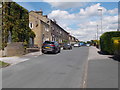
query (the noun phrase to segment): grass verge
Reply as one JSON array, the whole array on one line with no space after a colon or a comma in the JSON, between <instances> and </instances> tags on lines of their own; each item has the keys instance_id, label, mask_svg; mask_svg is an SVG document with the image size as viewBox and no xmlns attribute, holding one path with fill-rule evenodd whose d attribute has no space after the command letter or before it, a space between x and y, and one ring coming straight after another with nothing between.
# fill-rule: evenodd
<instances>
[{"instance_id":1,"label":"grass verge","mask_svg":"<svg viewBox=\"0 0 120 90\"><path fill-rule=\"evenodd\" d=\"M0 68L6 67L10 65L10 64L0 61Z\"/></svg>"}]
</instances>

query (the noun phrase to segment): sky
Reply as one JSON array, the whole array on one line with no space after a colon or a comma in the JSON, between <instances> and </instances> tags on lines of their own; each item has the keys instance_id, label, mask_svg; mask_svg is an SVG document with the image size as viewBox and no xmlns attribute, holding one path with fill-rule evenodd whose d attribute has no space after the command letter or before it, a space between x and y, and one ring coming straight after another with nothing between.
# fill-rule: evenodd
<instances>
[{"instance_id":1,"label":"sky","mask_svg":"<svg viewBox=\"0 0 120 90\"><path fill-rule=\"evenodd\" d=\"M30 11L32 10L39 11L37 10L42 10L44 15L48 15L48 18L56 20L58 25L59 25L72 35L79 39L81 41L88 41L93 40L97 38L97 29L98 31L98 36L99 36L103 33L109 31L116 31L118 28L118 2L62 2L63 1L65 0L61 0L61 2L60 2L49 2L48 0L44 0L41 2L17 2L17 3L25 8ZM102 14L102 31L101 28L101 12ZM102 13L101 11L98 11L98 9L102 9Z\"/></svg>"}]
</instances>

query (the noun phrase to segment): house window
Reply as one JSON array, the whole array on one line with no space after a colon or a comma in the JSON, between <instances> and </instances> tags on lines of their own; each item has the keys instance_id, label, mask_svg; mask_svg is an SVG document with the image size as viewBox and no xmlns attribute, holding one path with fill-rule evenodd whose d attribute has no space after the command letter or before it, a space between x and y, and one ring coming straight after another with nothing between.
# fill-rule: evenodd
<instances>
[{"instance_id":1,"label":"house window","mask_svg":"<svg viewBox=\"0 0 120 90\"><path fill-rule=\"evenodd\" d=\"M54 26L53 28L52 26L53 32L55 30Z\"/></svg>"},{"instance_id":2,"label":"house window","mask_svg":"<svg viewBox=\"0 0 120 90\"><path fill-rule=\"evenodd\" d=\"M45 26L45 31L49 32L48 26Z\"/></svg>"},{"instance_id":3,"label":"house window","mask_svg":"<svg viewBox=\"0 0 120 90\"><path fill-rule=\"evenodd\" d=\"M30 22L29 25L29 26L32 30L33 27L33 23Z\"/></svg>"},{"instance_id":4,"label":"house window","mask_svg":"<svg viewBox=\"0 0 120 90\"><path fill-rule=\"evenodd\" d=\"M38 22L36 21L35 20L36 28L38 26Z\"/></svg>"},{"instance_id":5,"label":"house window","mask_svg":"<svg viewBox=\"0 0 120 90\"><path fill-rule=\"evenodd\" d=\"M62 34L61 30L60 33L61 34Z\"/></svg>"}]
</instances>

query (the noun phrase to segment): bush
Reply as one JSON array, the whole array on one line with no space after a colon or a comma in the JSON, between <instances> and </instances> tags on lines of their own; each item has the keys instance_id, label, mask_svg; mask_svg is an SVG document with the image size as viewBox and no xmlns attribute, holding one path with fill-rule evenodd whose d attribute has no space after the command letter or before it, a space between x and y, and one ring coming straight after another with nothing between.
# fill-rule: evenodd
<instances>
[{"instance_id":1,"label":"bush","mask_svg":"<svg viewBox=\"0 0 120 90\"><path fill-rule=\"evenodd\" d=\"M99 50L100 45L100 41L98 40L96 40L96 48L98 48Z\"/></svg>"},{"instance_id":2,"label":"bush","mask_svg":"<svg viewBox=\"0 0 120 90\"><path fill-rule=\"evenodd\" d=\"M120 56L120 37L113 37L112 40L114 48L113 47L114 51L114 54Z\"/></svg>"},{"instance_id":3,"label":"bush","mask_svg":"<svg viewBox=\"0 0 120 90\"><path fill-rule=\"evenodd\" d=\"M114 47L112 39L114 37L120 37L120 31L113 31L111 32L107 32L101 35L100 40L100 45L101 51L107 54L114 54Z\"/></svg>"},{"instance_id":4,"label":"bush","mask_svg":"<svg viewBox=\"0 0 120 90\"><path fill-rule=\"evenodd\" d=\"M91 40L91 45L96 46L96 48L99 48L100 44L100 40Z\"/></svg>"}]
</instances>

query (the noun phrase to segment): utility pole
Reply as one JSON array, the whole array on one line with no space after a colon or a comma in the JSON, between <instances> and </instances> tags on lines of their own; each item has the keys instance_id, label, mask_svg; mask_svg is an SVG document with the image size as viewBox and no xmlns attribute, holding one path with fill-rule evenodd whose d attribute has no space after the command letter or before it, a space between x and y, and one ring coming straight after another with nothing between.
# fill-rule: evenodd
<instances>
[{"instance_id":1,"label":"utility pole","mask_svg":"<svg viewBox=\"0 0 120 90\"><path fill-rule=\"evenodd\" d=\"M96 33L95 35L95 41L96 39Z\"/></svg>"}]
</instances>

